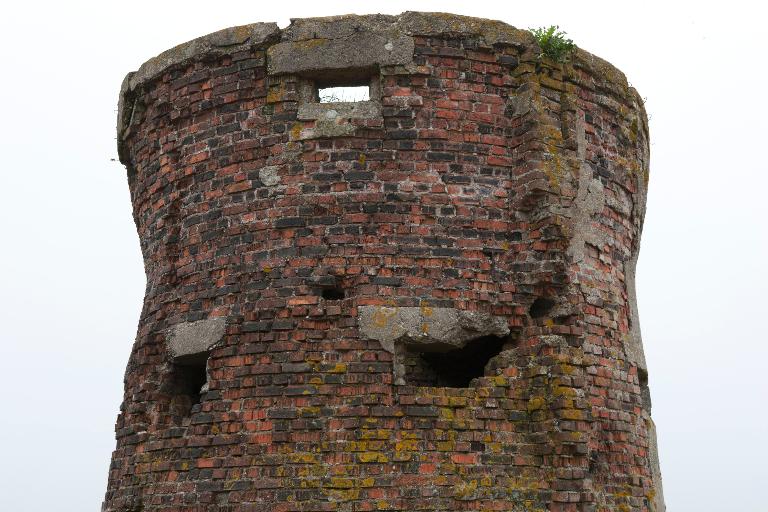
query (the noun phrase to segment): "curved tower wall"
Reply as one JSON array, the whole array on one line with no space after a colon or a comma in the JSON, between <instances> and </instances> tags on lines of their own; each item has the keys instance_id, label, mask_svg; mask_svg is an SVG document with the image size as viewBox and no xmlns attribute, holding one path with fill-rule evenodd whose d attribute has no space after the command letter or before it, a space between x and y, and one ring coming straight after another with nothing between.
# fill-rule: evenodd
<instances>
[{"instance_id":1,"label":"curved tower wall","mask_svg":"<svg viewBox=\"0 0 768 512\"><path fill-rule=\"evenodd\" d=\"M271 22L231 28L188 42L158 56L127 76L121 89L118 127L119 155L125 165L146 270L147 289L135 344L129 360L104 511L344 511L361 510L660 511L664 509L634 292L634 276L644 212L648 169L648 128L641 99L618 69L579 49L567 65L546 59L530 34L499 22L444 14L407 13L397 16L350 16L294 20L284 31ZM319 103L316 90L333 85L368 85L370 100L352 103Z\"/></svg>"}]
</instances>

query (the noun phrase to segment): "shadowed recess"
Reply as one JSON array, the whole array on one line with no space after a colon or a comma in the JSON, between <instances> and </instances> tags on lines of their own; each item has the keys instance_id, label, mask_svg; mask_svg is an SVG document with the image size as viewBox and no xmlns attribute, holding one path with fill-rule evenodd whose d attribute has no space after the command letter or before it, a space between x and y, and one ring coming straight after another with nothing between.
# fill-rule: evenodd
<instances>
[{"instance_id":1,"label":"shadowed recess","mask_svg":"<svg viewBox=\"0 0 768 512\"><path fill-rule=\"evenodd\" d=\"M421 386L462 388L469 387L473 379L484 376L486 366L490 360L501 352L508 338L493 336L486 336L469 341L464 347L443 352L419 352L417 347L408 347L405 356L405 384Z\"/></svg>"},{"instance_id":2,"label":"shadowed recess","mask_svg":"<svg viewBox=\"0 0 768 512\"><path fill-rule=\"evenodd\" d=\"M172 372L172 378L174 397L174 402L178 404L179 412L184 416L188 416L194 406L200 403L204 389L207 385L207 360L210 352L205 352L184 357L177 358L173 365Z\"/></svg>"},{"instance_id":3,"label":"shadowed recess","mask_svg":"<svg viewBox=\"0 0 768 512\"><path fill-rule=\"evenodd\" d=\"M545 316L553 308L555 304L554 300L548 298L540 297L535 300L530 306L529 313L532 318L539 318Z\"/></svg>"}]
</instances>

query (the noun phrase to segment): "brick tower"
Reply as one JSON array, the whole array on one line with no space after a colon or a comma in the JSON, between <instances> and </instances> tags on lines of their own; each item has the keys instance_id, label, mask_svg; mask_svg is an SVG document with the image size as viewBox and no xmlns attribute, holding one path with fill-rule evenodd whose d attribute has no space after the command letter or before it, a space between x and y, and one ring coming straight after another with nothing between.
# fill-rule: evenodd
<instances>
[{"instance_id":1,"label":"brick tower","mask_svg":"<svg viewBox=\"0 0 768 512\"><path fill-rule=\"evenodd\" d=\"M148 280L144 306L125 377L125 390L103 511L185 511L664 511L634 287L648 176L648 127L642 101L619 70L580 49L564 64L546 58L529 32L494 21L443 14L410 12L397 16L372 15L294 20L285 30L270 22L234 27L190 41L151 59L125 78L120 95L117 144L127 175ZM335 87L361 92L361 97L329 98Z\"/></svg>"}]
</instances>

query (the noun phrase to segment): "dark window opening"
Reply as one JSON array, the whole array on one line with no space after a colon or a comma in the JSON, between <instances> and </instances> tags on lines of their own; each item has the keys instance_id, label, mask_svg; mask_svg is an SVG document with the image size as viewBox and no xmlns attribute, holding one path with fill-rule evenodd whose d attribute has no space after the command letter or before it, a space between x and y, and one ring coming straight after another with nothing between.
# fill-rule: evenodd
<instances>
[{"instance_id":1,"label":"dark window opening","mask_svg":"<svg viewBox=\"0 0 768 512\"><path fill-rule=\"evenodd\" d=\"M641 387L647 387L648 385L648 375L647 371L641 368L638 368L638 377L639 383Z\"/></svg>"},{"instance_id":2,"label":"dark window opening","mask_svg":"<svg viewBox=\"0 0 768 512\"><path fill-rule=\"evenodd\" d=\"M593 452L589 457L589 472L591 473L595 473L600 465L597 457L597 453Z\"/></svg>"},{"instance_id":3,"label":"dark window opening","mask_svg":"<svg viewBox=\"0 0 768 512\"><path fill-rule=\"evenodd\" d=\"M327 300L341 300L345 298L345 294L343 289L336 287L330 288L323 288L320 293L321 297Z\"/></svg>"},{"instance_id":4,"label":"dark window opening","mask_svg":"<svg viewBox=\"0 0 768 512\"><path fill-rule=\"evenodd\" d=\"M639 384L642 403L642 408L650 415L652 406L650 392L648 382L648 375L647 370L638 367L638 380Z\"/></svg>"},{"instance_id":5,"label":"dark window opening","mask_svg":"<svg viewBox=\"0 0 768 512\"><path fill-rule=\"evenodd\" d=\"M193 407L201 402L202 395L207 389L208 380L207 377L207 363L209 352L205 352L176 358L173 364L173 374L174 402L177 406L177 413L183 416L188 416L192 411Z\"/></svg>"},{"instance_id":6,"label":"dark window opening","mask_svg":"<svg viewBox=\"0 0 768 512\"><path fill-rule=\"evenodd\" d=\"M405 374L405 383L409 385L437 387L465 388L470 386L473 379L485 376L485 369L491 359L501 353L509 339L495 336L486 336L469 341L464 347L442 352L430 352L418 351L427 347L411 346L405 348L404 360Z\"/></svg>"},{"instance_id":7,"label":"dark window opening","mask_svg":"<svg viewBox=\"0 0 768 512\"><path fill-rule=\"evenodd\" d=\"M549 298L540 297L535 300L531 305L529 311L529 315L533 318L540 318L548 314L556 304L554 300Z\"/></svg>"}]
</instances>

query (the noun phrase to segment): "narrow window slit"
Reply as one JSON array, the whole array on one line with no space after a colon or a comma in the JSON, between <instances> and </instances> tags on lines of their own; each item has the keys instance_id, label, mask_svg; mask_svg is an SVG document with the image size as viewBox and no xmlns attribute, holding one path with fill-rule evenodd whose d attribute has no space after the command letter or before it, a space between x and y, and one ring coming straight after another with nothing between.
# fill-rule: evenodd
<instances>
[{"instance_id":1,"label":"narrow window slit","mask_svg":"<svg viewBox=\"0 0 768 512\"><path fill-rule=\"evenodd\" d=\"M210 352L203 352L176 358L173 364L173 385L175 396L175 401L178 405L180 413L184 416L191 414L193 408L201 402L202 396L208 389L207 362Z\"/></svg>"},{"instance_id":2,"label":"narrow window slit","mask_svg":"<svg viewBox=\"0 0 768 512\"><path fill-rule=\"evenodd\" d=\"M648 385L648 375L647 370L646 370L642 368L638 368L637 370L638 374L638 380L641 387L647 387Z\"/></svg>"},{"instance_id":3,"label":"narrow window slit","mask_svg":"<svg viewBox=\"0 0 768 512\"><path fill-rule=\"evenodd\" d=\"M640 393L642 402L642 407L649 415L651 412L652 405L650 392L648 382L648 375L647 370L641 368L637 368L638 376L638 381L640 389Z\"/></svg>"},{"instance_id":4,"label":"narrow window slit","mask_svg":"<svg viewBox=\"0 0 768 512\"><path fill-rule=\"evenodd\" d=\"M462 348L441 351L446 346L405 346L404 361L405 372L404 379L406 384L410 385L436 387L465 388L470 387L473 379L485 376L485 369L491 359L501 353L509 339L507 337L485 336L470 341Z\"/></svg>"}]
</instances>

